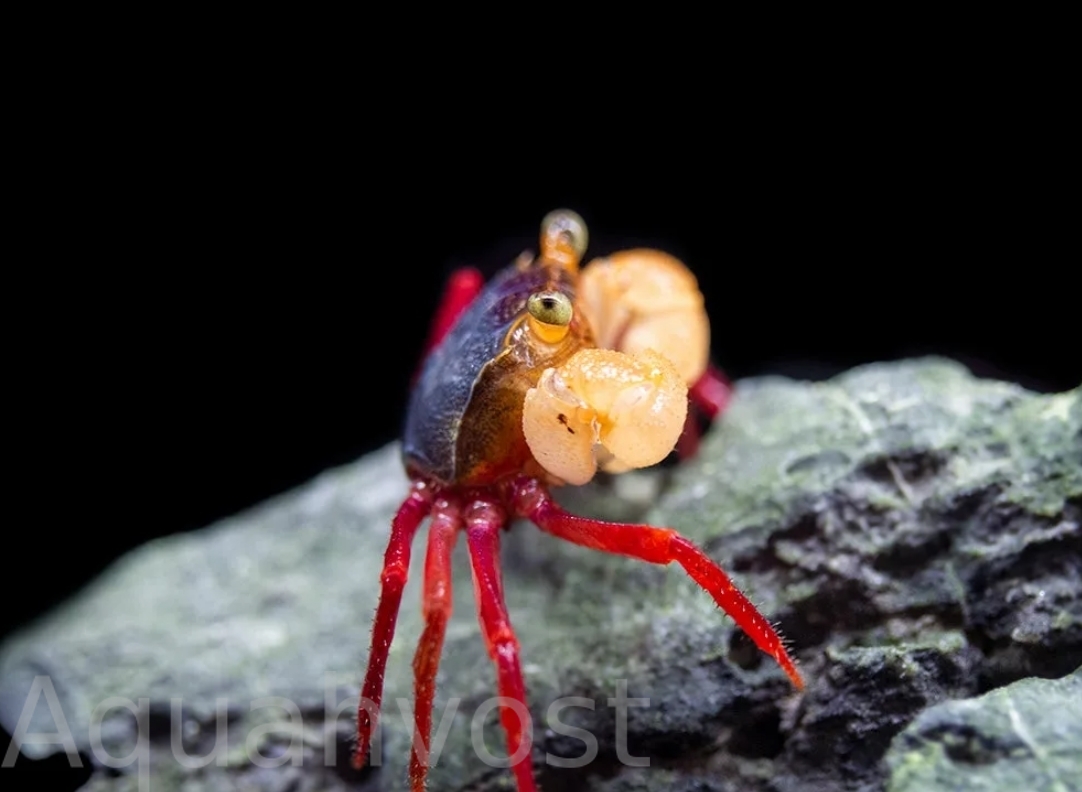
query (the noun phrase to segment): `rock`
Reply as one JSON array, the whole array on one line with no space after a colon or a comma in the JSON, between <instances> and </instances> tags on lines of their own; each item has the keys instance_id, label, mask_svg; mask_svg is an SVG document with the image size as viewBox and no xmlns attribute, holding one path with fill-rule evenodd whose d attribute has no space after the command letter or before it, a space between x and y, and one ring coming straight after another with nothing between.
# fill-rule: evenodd
<instances>
[{"instance_id":1,"label":"rock","mask_svg":"<svg viewBox=\"0 0 1082 792\"><path fill-rule=\"evenodd\" d=\"M1008 789L1032 792L1078 792L1082 784L1082 671L1076 671L1068 677L1056 680L1026 679L969 700L943 702L921 713L894 741L886 759L891 772L888 788L891 792L976 792L980 790Z\"/></svg>"},{"instance_id":2,"label":"rock","mask_svg":"<svg viewBox=\"0 0 1082 792\"><path fill-rule=\"evenodd\" d=\"M761 655L679 568L660 568L559 543L526 524L507 532L502 553L509 610L519 635L536 734L534 757L542 785L586 791L884 789L906 726L950 704L1028 677L1063 678L1082 663L1082 390L1039 396L1007 383L978 380L948 360L921 360L864 367L818 385L771 378L740 382L731 409L705 439L696 461L561 492L565 504L581 513L670 525L699 541L781 628L804 665L809 688L797 695L773 662ZM379 767L356 774L347 767L352 725L390 517L407 490L393 446L262 506L199 532L156 541L123 558L90 589L0 649L0 726L17 735L36 677L41 695L28 733L56 733L53 697L84 760L97 764L88 790L134 789L140 765L158 790L405 790L409 730L398 705L412 702L412 654L421 630L419 581L424 547L418 542L389 663ZM446 713L449 730L428 788L438 791L511 789L508 772L487 765L479 753L502 755L502 736L487 702L495 695L494 674L478 632L463 542L455 555L455 609L440 670L435 723ZM175 761L170 733L191 757L212 751L219 710L223 735L214 762L190 769ZM90 737L94 723L101 723L101 748L122 757L137 745L139 762L110 772ZM587 747L568 727L594 734L598 756L583 767L568 767ZM109 696L128 700L140 718L123 709L93 712ZM36 758L64 749L62 745L25 743L23 753Z\"/></svg>"}]
</instances>

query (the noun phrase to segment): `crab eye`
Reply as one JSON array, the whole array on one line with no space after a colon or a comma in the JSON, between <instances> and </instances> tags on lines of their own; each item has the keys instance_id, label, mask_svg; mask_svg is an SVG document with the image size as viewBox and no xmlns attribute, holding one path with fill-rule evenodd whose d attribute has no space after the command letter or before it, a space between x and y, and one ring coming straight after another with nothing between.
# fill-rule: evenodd
<instances>
[{"instance_id":1,"label":"crab eye","mask_svg":"<svg viewBox=\"0 0 1082 792\"><path fill-rule=\"evenodd\" d=\"M564 294L558 291L543 291L532 294L527 301L527 307L530 330L535 338L546 344L557 344L567 336L573 315L571 300Z\"/></svg>"},{"instance_id":2,"label":"crab eye","mask_svg":"<svg viewBox=\"0 0 1082 792\"><path fill-rule=\"evenodd\" d=\"M542 222L541 227L542 248L547 253L554 253L561 249L567 250L574 256L576 266L578 261L585 253L588 242L588 233L584 220L576 213L566 208L548 213Z\"/></svg>"},{"instance_id":3,"label":"crab eye","mask_svg":"<svg viewBox=\"0 0 1082 792\"><path fill-rule=\"evenodd\" d=\"M538 321L547 325L566 326L570 324L573 312L571 301L566 295L557 291L546 291L536 293L530 296L527 303L527 309L531 316Z\"/></svg>"}]
</instances>

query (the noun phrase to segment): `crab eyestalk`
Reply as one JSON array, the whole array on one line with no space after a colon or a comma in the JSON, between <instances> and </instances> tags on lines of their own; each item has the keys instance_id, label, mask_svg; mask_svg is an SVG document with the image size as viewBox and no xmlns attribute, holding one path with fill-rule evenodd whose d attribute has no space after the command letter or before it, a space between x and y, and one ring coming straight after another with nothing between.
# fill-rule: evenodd
<instances>
[{"instance_id":1,"label":"crab eyestalk","mask_svg":"<svg viewBox=\"0 0 1082 792\"><path fill-rule=\"evenodd\" d=\"M541 226L540 248L541 258L551 261L573 273L577 273L579 265L588 245L588 233L584 220L576 213L566 208L549 213L543 220Z\"/></svg>"}]
</instances>

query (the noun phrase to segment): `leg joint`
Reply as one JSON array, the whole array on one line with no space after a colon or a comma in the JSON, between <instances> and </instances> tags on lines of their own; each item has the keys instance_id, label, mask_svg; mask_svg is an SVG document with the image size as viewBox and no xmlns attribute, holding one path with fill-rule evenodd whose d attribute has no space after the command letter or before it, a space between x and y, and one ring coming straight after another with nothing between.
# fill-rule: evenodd
<instances>
[{"instance_id":1,"label":"leg joint","mask_svg":"<svg viewBox=\"0 0 1082 792\"><path fill-rule=\"evenodd\" d=\"M408 569L407 565L400 561L394 561L387 564L384 568L381 574L381 583L384 587L391 588L404 588L408 575Z\"/></svg>"},{"instance_id":2,"label":"leg joint","mask_svg":"<svg viewBox=\"0 0 1082 792\"><path fill-rule=\"evenodd\" d=\"M494 632L487 636L487 642L491 656L495 659L501 657L508 657L517 656L519 652L519 644L513 631L509 625L504 624L496 628Z\"/></svg>"}]
</instances>

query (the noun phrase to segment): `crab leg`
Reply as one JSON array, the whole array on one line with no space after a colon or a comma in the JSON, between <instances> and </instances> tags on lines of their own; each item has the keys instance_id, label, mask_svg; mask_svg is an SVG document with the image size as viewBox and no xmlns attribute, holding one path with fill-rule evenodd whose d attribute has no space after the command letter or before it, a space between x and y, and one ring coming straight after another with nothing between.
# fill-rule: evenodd
<instances>
[{"instance_id":1,"label":"crab leg","mask_svg":"<svg viewBox=\"0 0 1082 792\"><path fill-rule=\"evenodd\" d=\"M447 625L452 611L452 586L451 557L461 520L458 504L443 498L438 498L433 506L424 573L423 612L426 624L414 660L415 686L415 733L410 765L411 786L415 792L423 792L429 764L429 756L436 677Z\"/></svg>"},{"instance_id":2,"label":"crab leg","mask_svg":"<svg viewBox=\"0 0 1082 792\"><path fill-rule=\"evenodd\" d=\"M686 460L697 456L701 432L699 428L700 415L711 421L715 419L727 406L732 394L732 387L723 373L711 363L706 370L688 391L690 405L695 409L689 409L685 423L684 429L677 442L676 453L681 460Z\"/></svg>"},{"instance_id":3,"label":"crab leg","mask_svg":"<svg viewBox=\"0 0 1082 792\"><path fill-rule=\"evenodd\" d=\"M361 769L366 761L372 733L376 727L382 698L386 663L394 632L403 590L408 576L411 543L417 529L431 509L433 492L424 482L417 482L393 519L390 538L381 575L381 592L374 623L367 671L358 708L358 740L353 759L354 768Z\"/></svg>"},{"instance_id":4,"label":"crab leg","mask_svg":"<svg viewBox=\"0 0 1082 792\"><path fill-rule=\"evenodd\" d=\"M689 396L691 403L709 419L713 420L726 408L730 400L732 392L732 387L723 373L711 363L701 376L689 389Z\"/></svg>"},{"instance_id":5,"label":"crab leg","mask_svg":"<svg viewBox=\"0 0 1082 792\"><path fill-rule=\"evenodd\" d=\"M689 410L685 420L684 428L676 443L674 450L680 461L692 459L698 455L701 433L699 428L698 421L695 411Z\"/></svg>"},{"instance_id":6,"label":"crab leg","mask_svg":"<svg viewBox=\"0 0 1082 792\"><path fill-rule=\"evenodd\" d=\"M506 514L494 503L478 500L467 506L465 517L474 584L481 629L489 654L496 666L499 696L518 702L526 712L525 688L519 653L519 646L511 625L504 599L499 562L499 532L506 523ZM531 758L532 722L521 723L518 713L509 707L501 707L501 721L507 737L508 756L513 760L521 751L525 754L512 765L519 792L535 792ZM524 726L527 732L524 745Z\"/></svg>"},{"instance_id":7,"label":"crab leg","mask_svg":"<svg viewBox=\"0 0 1082 792\"><path fill-rule=\"evenodd\" d=\"M777 633L766 619L707 555L690 541L671 529L639 525L608 522L575 516L562 509L535 479L519 479L514 486L516 512L532 521L543 530L573 543L607 552L625 555L656 564L680 563L691 578L710 594L721 608L725 610L752 639L761 650L775 659L798 689L803 689L803 681Z\"/></svg>"},{"instance_id":8,"label":"crab leg","mask_svg":"<svg viewBox=\"0 0 1082 792\"><path fill-rule=\"evenodd\" d=\"M440 343L459 317L482 290L484 283L483 275L477 269L470 267L463 267L452 273L446 285L435 317L432 323L425 349L425 355Z\"/></svg>"}]
</instances>

